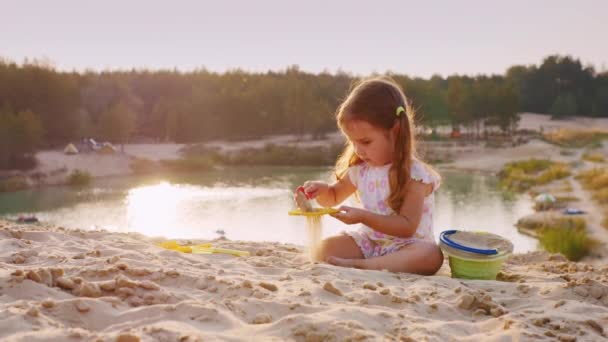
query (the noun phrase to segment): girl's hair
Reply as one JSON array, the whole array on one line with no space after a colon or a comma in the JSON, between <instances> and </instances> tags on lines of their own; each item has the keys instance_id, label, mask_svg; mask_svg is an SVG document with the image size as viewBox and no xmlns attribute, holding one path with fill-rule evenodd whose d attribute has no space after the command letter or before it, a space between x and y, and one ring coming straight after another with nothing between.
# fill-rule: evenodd
<instances>
[{"instance_id":1,"label":"girl's hair","mask_svg":"<svg viewBox=\"0 0 608 342\"><path fill-rule=\"evenodd\" d=\"M413 160L417 159L415 144L414 110L401 89L393 80L386 78L371 78L359 82L351 91L346 99L339 107L336 113L336 118L338 125L341 129L346 121L353 120L362 120L380 129L391 130L398 121L400 123L395 142L394 153L392 157L392 164L389 170L390 195L387 200L388 205L398 214L405 196L410 178L410 171ZM337 160L335 169L336 177L340 179L345 176L349 167L363 162L355 153L352 142L347 141L344 151ZM430 172L436 173L430 166L426 165ZM398 107L403 107L405 111L398 112Z\"/></svg>"}]
</instances>

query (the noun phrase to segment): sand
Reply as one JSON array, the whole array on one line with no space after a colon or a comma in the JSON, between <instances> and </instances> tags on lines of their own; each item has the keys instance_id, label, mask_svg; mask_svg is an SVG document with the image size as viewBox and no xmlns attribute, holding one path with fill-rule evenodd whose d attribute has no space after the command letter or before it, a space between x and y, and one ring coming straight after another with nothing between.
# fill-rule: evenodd
<instances>
[{"instance_id":1,"label":"sand","mask_svg":"<svg viewBox=\"0 0 608 342\"><path fill-rule=\"evenodd\" d=\"M568 129L577 129L586 130L591 129L608 130L608 118L599 118L583 117L581 116L557 120L552 120L550 115L533 113L520 113L520 120L518 123L518 128L522 129L538 131L542 129L545 132L549 132L552 130L565 128Z\"/></svg>"},{"instance_id":2,"label":"sand","mask_svg":"<svg viewBox=\"0 0 608 342\"><path fill-rule=\"evenodd\" d=\"M312 341L375 340L483 341L526 340L598 341L606 338L608 323L608 265L593 266L565 261L564 257L537 252L513 256L505 264L497 282L451 279L446 261L438 275L428 277L379 271L368 271L311 263L301 248L286 244L230 241L211 241L217 246L249 250L253 256L239 258L227 255L193 255L162 249L153 244L159 240L137 234L112 233L103 231L71 231L44 225L21 225L0 220L0 341L72 340L126 341L279 340Z\"/></svg>"},{"instance_id":3,"label":"sand","mask_svg":"<svg viewBox=\"0 0 608 342\"><path fill-rule=\"evenodd\" d=\"M322 222L321 217L316 217L306 217L307 243L307 248L309 252L309 260L313 262L321 261L320 252L322 232Z\"/></svg>"}]
</instances>

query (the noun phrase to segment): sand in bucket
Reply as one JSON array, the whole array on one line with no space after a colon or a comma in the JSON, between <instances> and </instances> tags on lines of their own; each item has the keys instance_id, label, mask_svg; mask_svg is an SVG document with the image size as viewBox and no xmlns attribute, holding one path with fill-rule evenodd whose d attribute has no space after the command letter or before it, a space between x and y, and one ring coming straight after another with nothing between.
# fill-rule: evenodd
<instances>
[{"instance_id":1,"label":"sand in bucket","mask_svg":"<svg viewBox=\"0 0 608 342\"><path fill-rule=\"evenodd\" d=\"M451 272L454 278L474 279L495 280L498 273L501 269L503 261L513 252L513 244L508 240L498 235L487 232L447 230L440 234L440 246L444 253L448 255Z\"/></svg>"},{"instance_id":2,"label":"sand in bucket","mask_svg":"<svg viewBox=\"0 0 608 342\"><path fill-rule=\"evenodd\" d=\"M482 232L456 231L458 232L450 235L451 240L465 246L480 249L494 249L498 252L512 251L513 247L511 242L500 236L488 233Z\"/></svg>"}]
</instances>

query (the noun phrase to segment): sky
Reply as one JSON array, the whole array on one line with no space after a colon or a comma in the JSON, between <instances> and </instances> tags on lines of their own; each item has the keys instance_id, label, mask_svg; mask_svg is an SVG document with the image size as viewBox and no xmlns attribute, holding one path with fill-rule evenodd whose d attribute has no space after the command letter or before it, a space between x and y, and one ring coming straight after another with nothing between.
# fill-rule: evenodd
<instances>
[{"instance_id":1,"label":"sky","mask_svg":"<svg viewBox=\"0 0 608 342\"><path fill-rule=\"evenodd\" d=\"M282 70L291 65L298 65L301 70L315 72L343 70L358 75L389 71L427 78L434 74L445 76L456 74L502 74L512 65L540 64L543 58L552 54L570 55L601 71L608 69L608 1L519 0L501 1L462 0L458 1L375 1L341 0L270 1L260 0L171 1L107 0L100 1L40 0L0 0L0 57L21 64L25 58L43 60L60 70L171 69L186 71L203 68L220 72L237 68L253 71Z\"/></svg>"}]
</instances>

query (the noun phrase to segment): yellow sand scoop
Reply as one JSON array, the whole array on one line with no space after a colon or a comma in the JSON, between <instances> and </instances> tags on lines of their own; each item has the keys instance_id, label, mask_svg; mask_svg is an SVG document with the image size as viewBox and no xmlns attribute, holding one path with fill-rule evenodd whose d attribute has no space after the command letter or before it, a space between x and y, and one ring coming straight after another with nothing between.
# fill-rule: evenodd
<instances>
[{"instance_id":1,"label":"yellow sand scoop","mask_svg":"<svg viewBox=\"0 0 608 342\"><path fill-rule=\"evenodd\" d=\"M339 210L334 208L328 207L324 208L312 208L311 211L304 211L300 209L297 209L289 211L288 214L292 216L304 216L313 217L336 213L340 211Z\"/></svg>"},{"instance_id":2,"label":"yellow sand scoop","mask_svg":"<svg viewBox=\"0 0 608 342\"><path fill-rule=\"evenodd\" d=\"M166 249L173 250L184 253L201 254L228 254L238 256L248 256L251 254L247 251L213 247L212 244L208 243L193 245L179 245L175 240L169 240L156 245Z\"/></svg>"},{"instance_id":3,"label":"yellow sand scoop","mask_svg":"<svg viewBox=\"0 0 608 342\"><path fill-rule=\"evenodd\" d=\"M311 206L310 200L312 199L310 195L306 193L306 192L303 186L301 186L296 189L295 200L298 208L294 210L289 211L288 214L292 216L299 216L316 217L328 214L331 214L339 212L339 210L334 208L315 208Z\"/></svg>"},{"instance_id":4,"label":"yellow sand scoop","mask_svg":"<svg viewBox=\"0 0 608 342\"><path fill-rule=\"evenodd\" d=\"M210 247L198 246L192 246L192 253L195 254L227 254L237 256L249 256L251 252L240 250L230 249L213 247L209 246Z\"/></svg>"}]
</instances>

